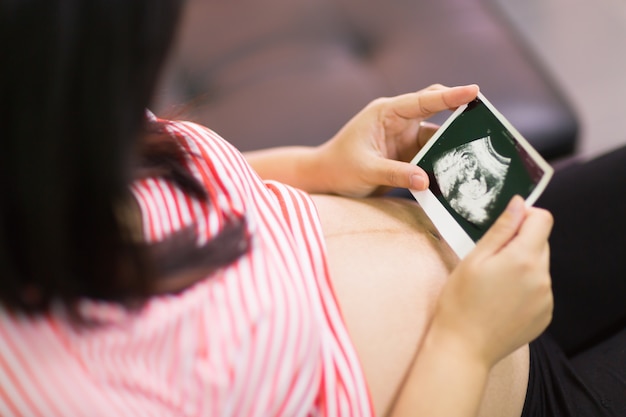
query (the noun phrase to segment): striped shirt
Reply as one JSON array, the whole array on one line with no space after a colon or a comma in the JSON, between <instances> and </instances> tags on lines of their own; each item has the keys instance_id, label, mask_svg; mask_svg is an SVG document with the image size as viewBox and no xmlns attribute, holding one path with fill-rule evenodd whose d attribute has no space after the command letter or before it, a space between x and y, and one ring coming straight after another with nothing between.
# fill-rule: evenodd
<instances>
[{"instance_id":1,"label":"striped shirt","mask_svg":"<svg viewBox=\"0 0 626 417\"><path fill-rule=\"evenodd\" d=\"M246 162L241 154L212 131L190 122L170 122L167 127L190 153L189 168L212 196L209 204L198 202L162 179L146 179L132 185L142 213L143 229L148 240L157 241L188 224L196 227L201 240L212 239L232 216L245 215L251 238L251 250L232 264L216 272L181 293L151 298L141 311L132 313L115 304L85 300L80 303L81 314L107 323L99 328L81 331L69 326L61 306L42 318L11 317L0 305L0 416L224 416L371 416L372 408L364 376L341 315L329 279L323 238L313 202L305 193L277 182L263 182Z\"/></svg>"}]
</instances>

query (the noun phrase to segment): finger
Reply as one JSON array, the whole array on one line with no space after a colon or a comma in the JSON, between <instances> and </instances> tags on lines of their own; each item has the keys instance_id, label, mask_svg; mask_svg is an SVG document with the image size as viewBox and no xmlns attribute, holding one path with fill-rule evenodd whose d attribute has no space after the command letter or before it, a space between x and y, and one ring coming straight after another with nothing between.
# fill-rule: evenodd
<instances>
[{"instance_id":1,"label":"finger","mask_svg":"<svg viewBox=\"0 0 626 417\"><path fill-rule=\"evenodd\" d=\"M397 151L397 157L394 158L390 152L386 155L388 158L408 162L412 160L420 149L426 144L439 128L437 124L422 121L417 125L417 129L407 129L400 137L394 137Z\"/></svg>"},{"instance_id":2,"label":"finger","mask_svg":"<svg viewBox=\"0 0 626 417\"><path fill-rule=\"evenodd\" d=\"M546 210L532 207L527 210L527 216L518 233L515 244L516 247L521 246L537 252L543 251L552 229L553 223L553 216Z\"/></svg>"},{"instance_id":3,"label":"finger","mask_svg":"<svg viewBox=\"0 0 626 417\"><path fill-rule=\"evenodd\" d=\"M424 146L436 132L440 126L436 124L428 122L421 122L418 132L417 139L417 143L420 148Z\"/></svg>"},{"instance_id":4,"label":"finger","mask_svg":"<svg viewBox=\"0 0 626 417\"><path fill-rule=\"evenodd\" d=\"M407 119L418 118L427 118L435 114L444 110L454 109L461 105L468 103L476 98L479 90L477 85L468 85L448 88L442 86L437 88L421 90L415 93L410 93L396 97L392 104L394 111L400 116Z\"/></svg>"},{"instance_id":5,"label":"finger","mask_svg":"<svg viewBox=\"0 0 626 417\"><path fill-rule=\"evenodd\" d=\"M427 174L419 167L409 163L382 158L380 158L377 162L375 167L371 171L370 181L377 185L405 188L421 191L428 188L429 180Z\"/></svg>"},{"instance_id":6,"label":"finger","mask_svg":"<svg viewBox=\"0 0 626 417\"><path fill-rule=\"evenodd\" d=\"M438 83L430 85L426 88L421 90L421 91L440 90L450 88L449 86Z\"/></svg>"},{"instance_id":7,"label":"finger","mask_svg":"<svg viewBox=\"0 0 626 417\"><path fill-rule=\"evenodd\" d=\"M550 261L550 246L548 242L546 241L543 246L541 254L541 259L543 263L543 265L547 265L548 270L549 269Z\"/></svg>"},{"instance_id":8,"label":"finger","mask_svg":"<svg viewBox=\"0 0 626 417\"><path fill-rule=\"evenodd\" d=\"M483 253L489 255L496 253L509 243L518 232L524 220L526 211L524 200L519 195L515 195L511 200L505 210L482 238L478 242L474 251L476 253Z\"/></svg>"}]
</instances>

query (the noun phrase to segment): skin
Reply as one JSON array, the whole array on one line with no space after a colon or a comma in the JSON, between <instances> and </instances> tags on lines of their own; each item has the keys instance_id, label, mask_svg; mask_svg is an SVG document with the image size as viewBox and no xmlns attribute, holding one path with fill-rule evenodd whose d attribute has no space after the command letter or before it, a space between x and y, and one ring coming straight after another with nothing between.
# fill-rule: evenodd
<instances>
[{"instance_id":1,"label":"skin","mask_svg":"<svg viewBox=\"0 0 626 417\"><path fill-rule=\"evenodd\" d=\"M393 186L422 190L428 186L428 179L420 168L407 163L433 134L434 127L421 122L439 111L453 109L474 99L479 91L476 85L451 88L434 85L418 92L373 101L352 119L328 142L316 148L292 147L255 152L245 155L262 178L282 181L314 194L327 242L329 262L338 298L369 383L377 414L393 416L520 416L528 375L528 343L543 331L551 319L553 304L549 271L549 248L547 240L552 226L552 216L543 210L526 207L518 196L467 257L459 262L441 239L418 206L384 198L364 199Z\"/></svg>"},{"instance_id":2,"label":"skin","mask_svg":"<svg viewBox=\"0 0 626 417\"><path fill-rule=\"evenodd\" d=\"M318 210L327 244L329 265L335 291L366 376L377 415L389 415L427 332L437 306L437 301L451 273L459 262L455 254L440 236L424 212L414 201L405 199L374 198L356 199L324 195L313 195ZM496 364L490 372L481 405L479 416L519 416L522 410L528 378L528 347L525 345Z\"/></svg>"}]
</instances>

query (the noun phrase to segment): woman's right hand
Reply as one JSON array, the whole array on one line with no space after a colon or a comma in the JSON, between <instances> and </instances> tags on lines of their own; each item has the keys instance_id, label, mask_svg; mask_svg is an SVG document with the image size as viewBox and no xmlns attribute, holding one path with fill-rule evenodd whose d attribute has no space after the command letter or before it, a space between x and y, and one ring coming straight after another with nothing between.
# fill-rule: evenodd
<instances>
[{"instance_id":1,"label":"woman's right hand","mask_svg":"<svg viewBox=\"0 0 626 417\"><path fill-rule=\"evenodd\" d=\"M443 290L430 329L453 341L467 354L471 354L488 366L492 366L505 356L534 339L546 328L552 318L553 302L549 269L549 249L548 238L554 221L549 212L536 208L526 208L522 197L516 196L511 201L506 210L477 244L473 251L456 267Z\"/></svg>"}]
</instances>

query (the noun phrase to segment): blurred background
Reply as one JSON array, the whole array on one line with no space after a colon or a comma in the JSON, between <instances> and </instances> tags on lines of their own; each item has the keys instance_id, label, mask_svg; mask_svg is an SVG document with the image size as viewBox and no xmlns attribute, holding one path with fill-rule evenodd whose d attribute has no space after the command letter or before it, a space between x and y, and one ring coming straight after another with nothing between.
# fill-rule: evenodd
<instances>
[{"instance_id":1,"label":"blurred background","mask_svg":"<svg viewBox=\"0 0 626 417\"><path fill-rule=\"evenodd\" d=\"M242 150L293 144L315 145L328 139L354 114L373 98L398 94L423 88L433 83L454 84L479 83L484 94L540 152L553 163L591 157L626 143L623 121L626 117L626 0L394 0L189 0L178 41L158 93L155 109L162 116L189 118L211 127ZM442 114L432 120L441 123L448 114Z\"/></svg>"},{"instance_id":2,"label":"blurred background","mask_svg":"<svg viewBox=\"0 0 626 417\"><path fill-rule=\"evenodd\" d=\"M626 0L596 0L592 2L583 0L494 0L514 28L536 53L552 74L577 114L580 128L577 152L582 157L590 157L622 145L626 143Z\"/></svg>"}]
</instances>

